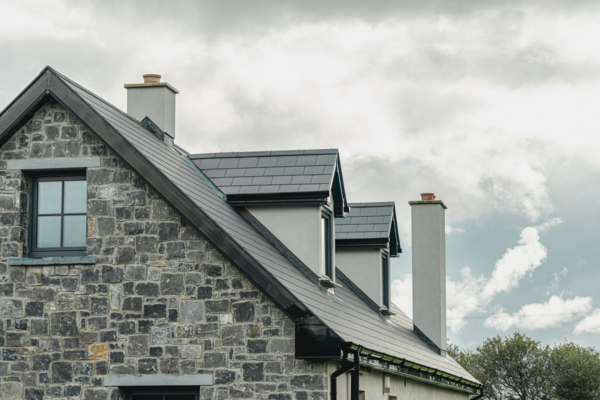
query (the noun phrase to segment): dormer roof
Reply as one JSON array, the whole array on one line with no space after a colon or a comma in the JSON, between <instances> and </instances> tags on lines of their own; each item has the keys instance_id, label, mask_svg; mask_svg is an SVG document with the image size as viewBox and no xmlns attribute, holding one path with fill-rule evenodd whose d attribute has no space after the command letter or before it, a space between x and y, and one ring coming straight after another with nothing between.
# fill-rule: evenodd
<instances>
[{"instance_id":1,"label":"dormer roof","mask_svg":"<svg viewBox=\"0 0 600 400\"><path fill-rule=\"evenodd\" d=\"M397 257L401 251L394 202L371 202L367 203L349 203L350 210L345 218L336 220L336 246L341 247L384 247L389 244L390 256Z\"/></svg>"},{"instance_id":2,"label":"dormer roof","mask_svg":"<svg viewBox=\"0 0 600 400\"><path fill-rule=\"evenodd\" d=\"M333 196L337 216L342 216L347 209L346 197L339 158L339 153L337 149L273 151L196 154L187 156L215 186L226 196L229 203L233 205L294 204L305 203L326 203L329 196Z\"/></svg>"}]
</instances>

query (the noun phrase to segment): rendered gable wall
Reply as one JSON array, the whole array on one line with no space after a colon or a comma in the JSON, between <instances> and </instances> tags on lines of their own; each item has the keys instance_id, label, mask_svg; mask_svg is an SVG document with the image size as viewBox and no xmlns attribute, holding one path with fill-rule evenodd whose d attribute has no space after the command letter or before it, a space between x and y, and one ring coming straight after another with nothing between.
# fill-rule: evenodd
<instances>
[{"instance_id":1,"label":"rendered gable wall","mask_svg":"<svg viewBox=\"0 0 600 400\"><path fill-rule=\"evenodd\" d=\"M321 206L317 205L308 205L306 206L277 206L247 207L248 210L307 266L319 276L326 274L322 264L321 231ZM336 219L332 217L332 223Z\"/></svg>"},{"instance_id":2,"label":"rendered gable wall","mask_svg":"<svg viewBox=\"0 0 600 400\"><path fill-rule=\"evenodd\" d=\"M381 261L382 251L379 249L372 249L368 248L360 249L351 249L338 247L336 250L336 257L337 267L349 278L367 295L377 304L382 306L382 285L383 287Z\"/></svg>"},{"instance_id":3,"label":"rendered gable wall","mask_svg":"<svg viewBox=\"0 0 600 400\"><path fill-rule=\"evenodd\" d=\"M56 398L117 400L120 395L117 389L104 387L104 377L114 375L183 375L210 374L215 385L201 387L202 400L255 397L286 400L325 400L328 382L324 363L294 360L294 323L191 228L152 190L74 117L53 100L41 108L32 119L3 146L0 152L0 335L2 349L0 363L0 398L21 399ZM7 160L76 157L101 156L101 167L88 169L88 254L96 256L96 265L69 265L32 267L8 266L8 259L27 256L27 213L29 177L19 170L6 170Z\"/></svg>"}]
</instances>

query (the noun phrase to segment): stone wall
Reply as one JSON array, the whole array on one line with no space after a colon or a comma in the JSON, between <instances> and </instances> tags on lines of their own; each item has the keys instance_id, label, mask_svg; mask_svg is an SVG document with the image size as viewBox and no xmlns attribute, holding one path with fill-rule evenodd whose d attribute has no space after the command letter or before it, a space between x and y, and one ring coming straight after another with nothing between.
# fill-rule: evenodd
<instances>
[{"instance_id":1,"label":"stone wall","mask_svg":"<svg viewBox=\"0 0 600 400\"><path fill-rule=\"evenodd\" d=\"M117 389L104 387L103 380L107 375L211 374L215 385L201 388L201 399L256 398L283 400L325 400L327 387L325 363L294 360L294 323L191 228L152 190L74 117L54 101L50 101L2 147L0 154L0 342L2 349L0 364L0 398L20 399L61 398L95 400L117 399L121 395ZM6 160L101 156L101 167L87 169L88 193L88 228L87 253L96 257L96 265L69 265L25 267L8 265L8 258L27 257L27 208L30 177L22 171L6 170Z\"/></svg>"}]
</instances>

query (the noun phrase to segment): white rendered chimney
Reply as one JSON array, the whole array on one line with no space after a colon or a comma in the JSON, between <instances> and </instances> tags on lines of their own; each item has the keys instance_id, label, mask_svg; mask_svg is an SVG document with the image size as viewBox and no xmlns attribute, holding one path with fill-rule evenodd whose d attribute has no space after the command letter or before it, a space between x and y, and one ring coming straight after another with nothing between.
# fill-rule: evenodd
<instances>
[{"instance_id":1,"label":"white rendered chimney","mask_svg":"<svg viewBox=\"0 0 600 400\"><path fill-rule=\"evenodd\" d=\"M125 84L124 86L127 90L127 113L141 122L146 116L151 119L153 123L172 138L175 138L175 117L176 105L175 96L179 93L177 89L165 82L160 82L161 75L151 74L143 75L144 83L136 84Z\"/></svg>"},{"instance_id":2,"label":"white rendered chimney","mask_svg":"<svg viewBox=\"0 0 600 400\"><path fill-rule=\"evenodd\" d=\"M445 356L447 347L446 338L446 273L445 250L445 209L447 208L443 202L435 199L434 193L423 193L421 201L410 201L412 224L412 267L413 301L413 321L417 334L424 334L433 344L433 348L438 348L441 355Z\"/></svg>"}]
</instances>

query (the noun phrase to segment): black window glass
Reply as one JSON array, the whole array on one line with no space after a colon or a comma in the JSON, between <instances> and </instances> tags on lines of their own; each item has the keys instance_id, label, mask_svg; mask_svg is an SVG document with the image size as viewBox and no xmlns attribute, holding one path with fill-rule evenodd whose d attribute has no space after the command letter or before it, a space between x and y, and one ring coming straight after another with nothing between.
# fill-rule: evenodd
<instances>
[{"instance_id":1,"label":"black window glass","mask_svg":"<svg viewBox=\"0 0 600 400\"><path fill-rule=\"evenodd\" d=\"M389 258L387 255L383 255L382 258L382 299L383 305L389 309L390 305L390 292L389 269Z\"/></svg>"},{"instance_id":2,"label":"black window glass","mask_svg":"<svg viewBox=\"0 0 600 400\"><path fill-rule=\"evenodd\" d=\"M323 211L322 215L321 224L321 247L322 261L324 268L325 273L330 279L334 280L333 269L333 248L332 250L333 242L333 231L332 226L331 215L329 212Z\"/></svg>"},{"instance_id":3,"label":"black window glass","mask_svg":"<svg viewBox=\"0 0 600 400\"><path fill-rule=\"evenodd\" d=\"M84 175L40 176L32 180L32 218L31 223L32 229L31 236L31 256L85 255L85 251L87 232L87 183Z\"/></svg>"},{"instance_id":4,"label":"black window glass","mask_svg":"<svg viewBox=\"0 0 600 400\"><path fill-rule=\"evenodd\" d=\"M146 390L142 391L134 391L128 395L127 400L198 400L198 396L195 389L191 390L183 390L175 388L171 391L167 390L161 390L159 389L155 391Z\"/></svg>"}]
</instances>

